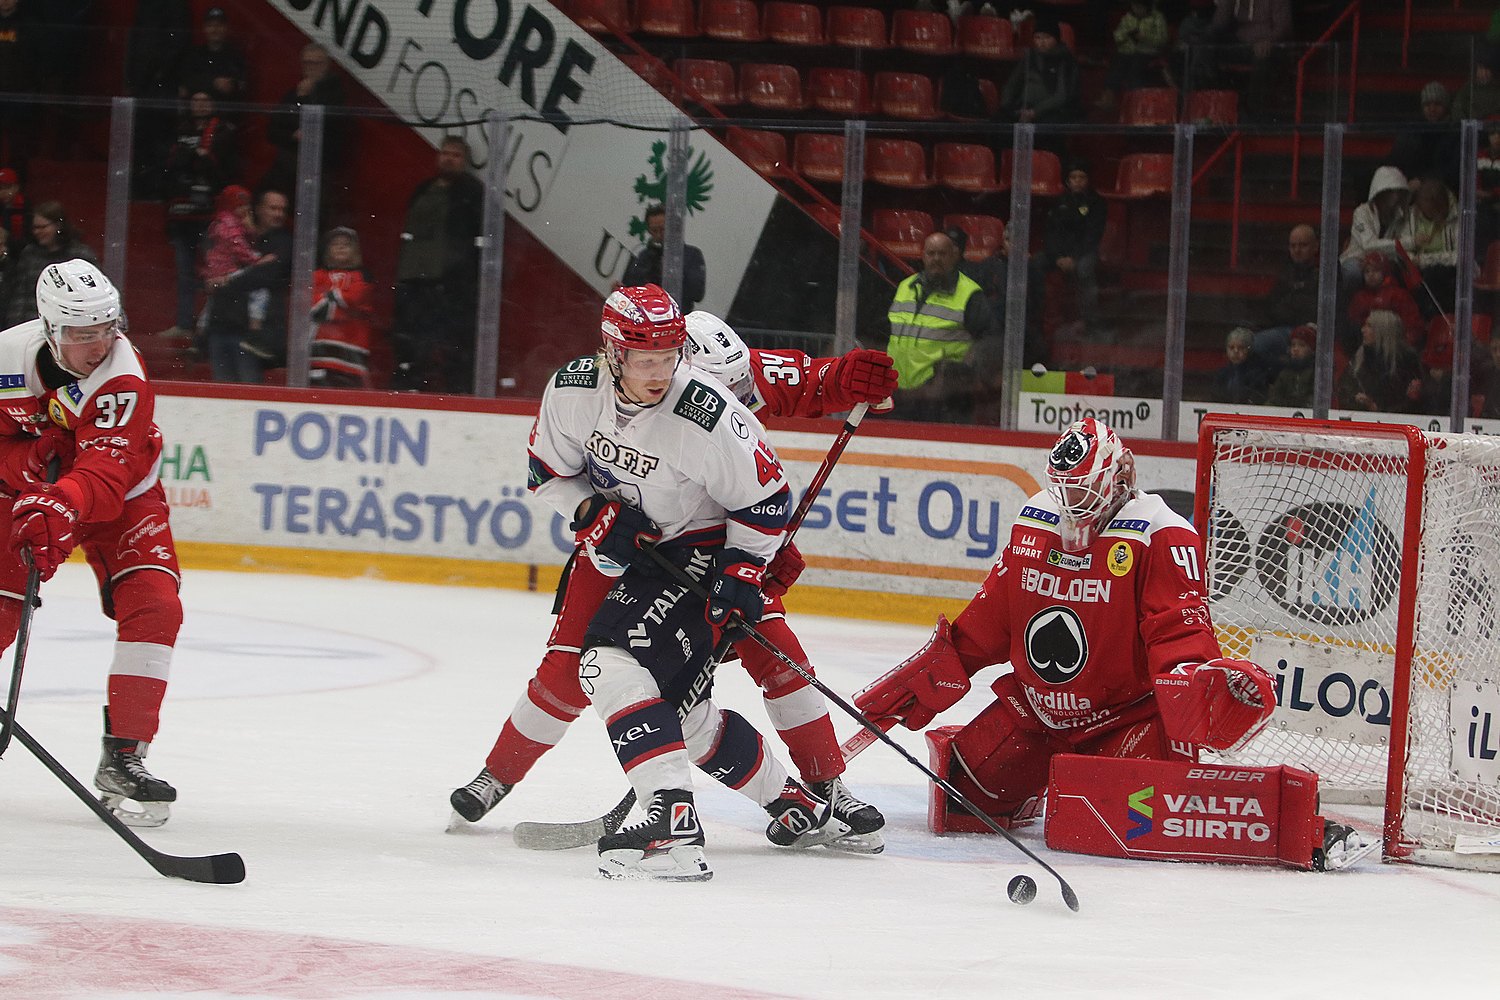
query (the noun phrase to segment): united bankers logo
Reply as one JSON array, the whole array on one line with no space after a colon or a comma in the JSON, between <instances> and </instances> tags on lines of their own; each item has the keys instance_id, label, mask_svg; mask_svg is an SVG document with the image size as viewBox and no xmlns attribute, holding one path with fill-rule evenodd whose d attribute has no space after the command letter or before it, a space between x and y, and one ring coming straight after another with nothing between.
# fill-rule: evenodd
<instances>
[{"instance_id":1,"label":"united bankers logo","mask_svg":"<svg viewBox=\"0 0 1500 1000\"><path fill-rule=\"evenodd\" d=\"M1127 801L1127 817L1132 825L1125 836L1128 841L1150 834L1153 830L1153 808L1148 801L1154 794L1154 786L1148 786L1129 795Z\"/></svg>"}]
</instances>

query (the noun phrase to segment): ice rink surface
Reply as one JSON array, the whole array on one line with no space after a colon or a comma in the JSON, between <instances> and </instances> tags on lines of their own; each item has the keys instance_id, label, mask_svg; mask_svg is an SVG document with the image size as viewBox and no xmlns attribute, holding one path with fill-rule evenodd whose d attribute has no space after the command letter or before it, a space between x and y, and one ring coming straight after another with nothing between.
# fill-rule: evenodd
<instances>
[{"instance_id":1,"label":"ice rink surface","mask_svg":"<svg viewBox=\"0 0 1500 1000\"><path fill-rule=\"evenodd\" d=\"M238 887L193 884L159 877L17 743L0 764L0 995L10 1000L177 998L592 998L1071 998L1473 997L1492 995L1500 978L1500 876L1376 864L1337 874L1103 860L1046 851L1039 825L1018 834L1076 888L1083 910L1069 913L1052 879L997 837L929 835L923 776L879 744L850 765L849 785L886 812L888 850L879 857L778 851L764 840L765 815L751 803L704 780L698 789L714 880L688 885L606 882L596 877L593 849L537 854L514 847L510 829L517 820L575 820L602 814L627 789L598 720L589 713L483 823L450 835L448 791L472 778L540 655L549 626L550 595L305 577L189 572L183 587L186 619L159 735L148 764L180 790L170 823L141 835L156 848L179 855L240 851L249 875ZM101 696L112 639L86 568L75 560L43 589L18 718L86 784L96 767ZM898 662L925 640L923 628L810 617L795 622L822 678L846 695ZM722 669L715 696L772 733L745 673L733 664ZM1027 908L1009 903L1004 886L1019 871L1037 877L1039 898ZM964 722L986 701L984 684L940 721ZM1375 813L1328 808L1373 830ZM921 737L898 729L901 742L925 760ZM841 738L855 727L833 710Z\"/></svg>"}]
</instances>

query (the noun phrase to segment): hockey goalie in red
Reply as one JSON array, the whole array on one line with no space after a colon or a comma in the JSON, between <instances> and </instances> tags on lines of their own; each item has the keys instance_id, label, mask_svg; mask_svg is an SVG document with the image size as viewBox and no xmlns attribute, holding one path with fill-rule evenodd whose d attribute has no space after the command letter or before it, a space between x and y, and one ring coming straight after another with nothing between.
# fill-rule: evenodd
<instances>
[{"instance_id":1,"label":"hockey goalie in red","mask_svg":"<svg viewBox=\"0 0 1500 1000\"><path fill-rule=\"evenodd\" d=\"M1053 756L1062 753L1168 761L1192 761L1198 747L1225 749L1260 731L1274 707L1273 681L1257 664L1222 657L1205 604L1198 533L1154 494L1136 491L1134 457L1110 427L1092 417L1073 424L1049 454L1046 489L1027 500L1014 522L1006 547L977 594L952 624L940 618L935 634L922 650L854 697L865 715L887 728L897 722L917 731L964 696L980 668L1008 662L1014 668L992 685L996 699L967 725L928 732L935 768L1002 826L1038 815ZM935 788L929 820L934 831L986 829Z\"/></svg>"},{"instance_id":2,"label":"hockey goalie in red","mask_svg":"<svg viewBox=\"0 0 1500 1000\"><path fill-rule=\"evenodd\" d=\"M569 725L588 706L577 680L579 653L588 623L614 582L580 549L569 563L559 590L558 615L543 661L507 719L479 775L449 796L456 814L469 822L478 822L519 782L542 755L561 740ZM878 406L894 392L897 376L890 357L881 351L855 350L841 357L815 359L798 350L766 351L749 349L730 326L708 312L697 311L686 316L690 364L713 375L754 413L782 416L817 417L846 410L863 401ZM833 813L853 831L836 845L840 849L875 853L883 848L883 817L876 808L855 797L841 780L845 764L824 699L814 688L767 653L758 643L745 639L734 650L763 692L765 707L804 782L832 805ZM806 666L809 660L786 620L782 597L805 566L793 543L784 548L768 566L763 591L766 600L759 630L790 656Z\"/></svg>"},{"instance_id":3,"label":"hockey goalie in red","mask_svg":"<svg viewBox=\"0 0 1500 1000\"><path fill-rule=\"evenodd\" d=\"M35 288L39 318L0 332L0 486L8 500L0 506L0 525L10 545L0 560L0 638L7 647L16 639L30 564L47 581L77 545L82 548L99 584L103 609L116 622L117 636L108 682L102 756L94 781L105 803L128 824L154 827L166 821L176 789L148 772L142 760L156 732L182 612L178 596L179 570L164 491L157 478L162 439L154 421L154 394L137 353L123 333L120 296L107 277L91 263L76 259L46 267ZM46 481L52 458L58 458L56 482Z\"/></svg>"}]
</instances>

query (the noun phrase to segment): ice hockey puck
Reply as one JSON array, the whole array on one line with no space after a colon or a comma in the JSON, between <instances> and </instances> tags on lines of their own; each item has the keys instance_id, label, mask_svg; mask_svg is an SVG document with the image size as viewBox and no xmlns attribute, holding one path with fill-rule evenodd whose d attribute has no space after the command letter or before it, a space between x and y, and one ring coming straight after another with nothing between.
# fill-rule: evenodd
<instances>
[{"instance_id":1,"label":"ice hockey puck","mask_svg":"<svg viewBox=\"0 0 1500 1000\"><path fill-rule=\"evenodd\" d=\"M1035 881L1027 875L1021 874L1011 878L1007 888L1008 895L1011 901L1019 905L1025 905L1030 903L1036 898L1037 888Z\"/></svg>"}]
</instances>

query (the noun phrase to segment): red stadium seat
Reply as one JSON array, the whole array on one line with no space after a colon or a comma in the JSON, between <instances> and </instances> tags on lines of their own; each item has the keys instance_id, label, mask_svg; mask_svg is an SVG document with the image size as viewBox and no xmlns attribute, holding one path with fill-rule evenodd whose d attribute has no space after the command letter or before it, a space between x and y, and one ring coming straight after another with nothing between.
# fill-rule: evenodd
<instances>
[{"instance_id":1,"label":"red stadium seat","mask_svg":"<svg viewBox=\"0 0 1500 1000\"><path fill-rule=\"evenodd\" d=\"M759 9L754 0L702 0L700 12L700 22L703 33L711 38L724 41L757 42L764 40Z\"/></svg>"},{"instance_id":2,"label":"red stadium seat","mask_svg":"<svg viewBox=\"0 0 1500 1000\"><path fill-rule=\"evenodd\" d=\"M1173 183L1173 156L1167 152L1126 155L1120 162L1115 190L1101 192L1104 196L1127 199L1140 199L1171 194Z\"/></svg>"},{"instance_id":3,"label":"red stadium seat","mask_svg":"<svg viewBox=\"0 0 1500 1000\"><path fill-rule=\"evenodd\" d=\"M793 165L796 173L810 180L831 183L843 182L844 176L845 142L843 134L798 134L793 140Z\"/></svg>"},{"instance_id":4,"label":"red stadium seat","mask_svg":"<svg viewBox=\"0 0 1500 1000\"><path fill-rule=\"evenodd\" d=\"M674 65L675 72L682 81L686 99L721 106L739 104L739 94L736 85L733 66L727 62L718 60L680 59Z\"/></svg>"},{"instance_id":5,"label":"red stadium seat","mask_svg":"<svg viewBox=\"0 0 1500 1000\"><path fill-rule=\"evenodd\" d=\"M725 146L763 176L772 177L785 174L789 162L788 144L785 136L778 132L731 128L724 140Z\"/></svg>"},{"instance_id":6,"label":"red stadium seat","mask_svg":"<svg viewBox=\"0 0 1500 1000\"><path fill-rule=\"evenodd\" d=\"M627 0L569 0L565 5L565 12L581 27L591 32L609 32L628 33L634 29L635 25L630 15L630 8Z\"/></svg>"},{"instance_id":7,"label":"red stadium seat","mask_svg":"<svg viewBox=\"0 0 1500 1000\"><path fill-rule=\"evenodd\" d=\"M653 56L633 53L618 54L619 59L629 67L639 76L660 92L669 96L674 96L676 84L671 71L662 61Z\"/></svg>"},{"instance_id":8,"label":"red stadium seat","mask_svg":"<svg viewBox=\"0 0 1500 1000\"><path fill-rule=\"evenodd\" d=\"M1013 25L1007 18L982 15L964 15L959 20L957 32L957 46L964 55L995 60L1014 60L1019 58Z\"/></svg>"},{"instance_id":9,"label":"red stadium seat","mask_svg":"<svg viewBox=\"0 0 1500 1000\"><path fill-rule=\"evenodd\" d=\"M987 78L980 78L974 81L977 86L978 92L983 108L983 115L978 115L966 113L962 114L954 112L945 96L945 87L948 81L944 80L939 83L938 94L938 107L946 109L941 113L948 119L954 121L991 121L999 111L1000 103L999 91L994 81Z\"/></svg>"},{"instance_id":10,"label":"red stadium seat","mask_svg":"<svg viewBox=\"0 0 1500 1000\"><path fill-rule=\"evenodd\" d=\"M1186 121L1198 124L1233 125L1238 122L1238 92L1231 90L1200 90L1189 93L1185 114Z\"/></svg>"},{"instance_id":11,"label":"red stadium seat","mask_svg":"<svg viewBox=\"0 0 1500 1000\"><path fill-rule=\"evenodd\" d=\"M931 187L933 183L927 172L926 151L920 143L912 140L874 138L867 141L866 156L866 179L889 186L911 189L921 189Z\"/></svg>"},{"instance_id":12,"label":"red stadium seat","mask_svg":"<svg viewBox=\"0 0 1500 1000\"><path fill-rule=\"evenodd\" d=\"M1500 241L1494 241L1487 246L1481 271L1476 277L1474 284L1475 289L1487 291L1500 291Z\"/></svg>"},{"instance_id":13,"label":"red stadium seat","mask_svg":"<svg viewBox=\"0 0 1500 1000\"><path fill-rule=\"evenodd\" d=\"M997 180L995 173L995 160L993 151L987 145L944 142L936 145L934 149L934 178L938 184L951 189L972 193L990 193L1008 189L1008 177L1003 184Z\"/></svg>"},{"instance_id":14,"label":"red stadium seat","mask_svg":"<svg viewBox=\"0 0 1500 1000\"><path fill-rule=\"evenodd\" d=\"M872 214L871 232L889 251L897 256L908 259L921 257L925 240L934 230L933 220L930 214L921 211L894 209L877 209Z\"/></svg>"},{"instance_id":15,"label":"red stadium seat","mask_svg":"<svg viewBox=\"0 0 1500 1000\"><path fill-rule=\"evenodd\" d=\"M1031 192L1034 196L1047 197L1056 197L1061 195L1064 190L1059 157L1053 152L1042 150L1034 150L1032 154L1031 169ZM1013 154L1007 150L1001 156L999 175L1005 179L1005 183L1009 185L1013 167Z\"/></svg>"},{"instance_id":16,"label":"red stadium seat","mask_svg":"<svg viewBox=\"0 0 1500 1000\"><path fill-rule=\"evenodd\" d=\"M814 4L785 2L781 0L768 0L763 9L763 26L766 36L775 43L795 45L824 45L824 34L820 7Z\"/></svg>"},{"instance_id":17,"label":"red stadium seat","mask_svg":"<svg viewBox=\"0 0 1500 1000\"><path fill-rule=\"evenodd\" d=\"M809 70L808 81L809 101L814 108L835 114L853 117L866 117L871 109L869 80L865 73L858 70L823 67L817 67Z\"/></svg>"},{"instance_id":18,"label":"red stadium seat","mask_svg":"<svg viewBox=\"0 0 1500 1000\"><path fill-rule=\"evenodd\" d=\"M1120 113L1120 123L1128 125L1151 126L1175 124L1177 119L1178 94L1174 88L1140 88L1125 91L1121 98Z\"/></svg>"},{"instance_id":19,"label":"red stadium seat","mask_svg":"<svg viewBox=\"0 0 1500 1000\"><path fill-rule=\"evenodd\" d=\"M827 20L827 39L830 44L838 46L871 50L881 50L887 48L886 22L882 10L865 7L835 6L828 9Z\"/></svg>"},{"instance_id":20,"label":"red stadium seat","mask_svg":"<svg viewBox=\"0 0 1500 1000\"><path fill-rule=\"evenodd\" d=\"M1004 240L1005 224L1001 219L992 216L971 214L949 214L944 217L943 222L944 228L958 227L968 235L968 243L964 256L968 261L981 261L993 255L1000 247Z\"/></svg>"},{"instance_id":21,"label":"red stadium seat","mask_svg":"<svg viewBox=\"0 0 1500 1000\"><path fill-rule=\"evenodd\" d=\"M947 55L953 53L952 22L947 14L935 11L900 9L892 13L892 44L899 49L929 55Z\"/></svg>"},{"instance_id":22,"label":"red stadium seat","mask_svg":"<svg viewBox=\"0 0 1500 1000\"><path fill-rule=\"evenodd\" d=\"M699 33L693 0L636 0L637 22L638 30L645 34L663 37L688 38L696 37Z\"/></svg>"},{"instance_id":23,"label":"red stadium seat","mask_svg":"<svg viewBox=\"0 0 1500 1000\"><path fill-rule=\"evenodd\" d=\"M886 116L912 120L932 120L938 116L932 79L920 74L887 71L876 73L874 79L874 100L877 113Z\"/></svg>"},{"instance_id":24,"label":"red stadium seat","mask_svg":"<svg viewBox=\"0 0 1500 1000\"><path fill-rule=\"evenodd\" d=\"M742 100L749 105L766 110L787 111L801 110L806 107L806 99L803 91L800 74L794 66L779 64L745 63L740 68L740 92Z\"/></svg>"}]
</instances>

